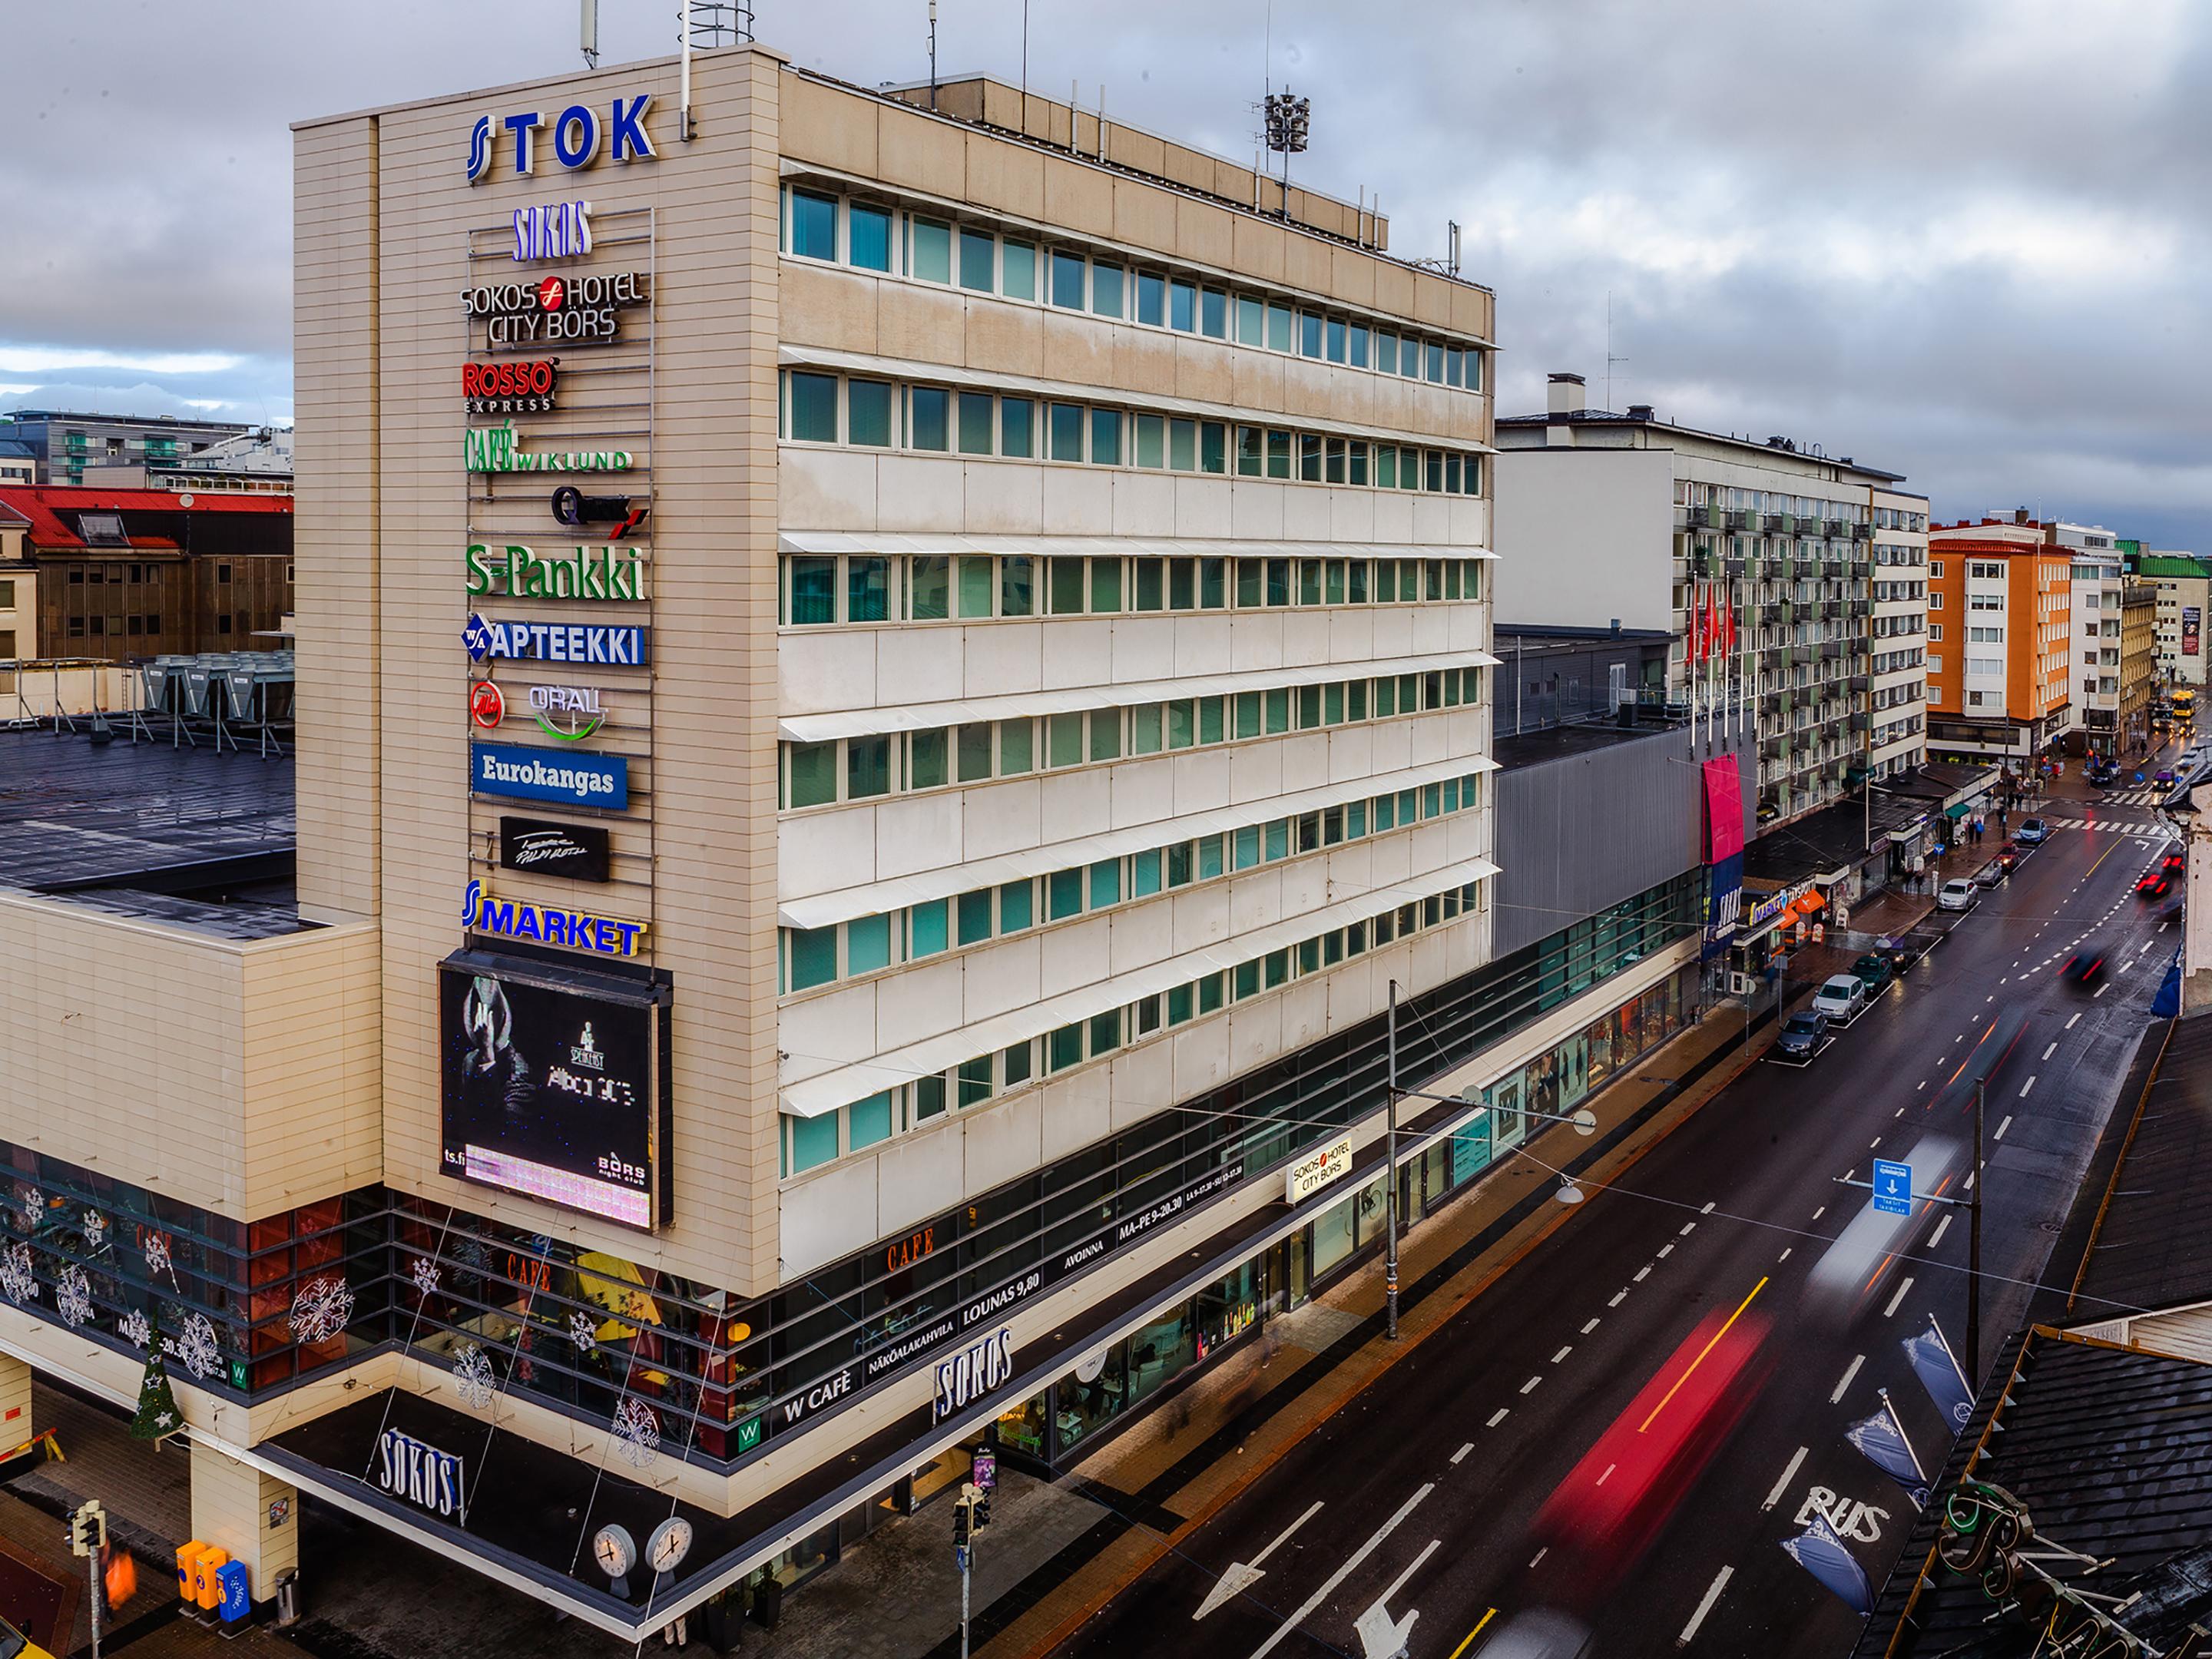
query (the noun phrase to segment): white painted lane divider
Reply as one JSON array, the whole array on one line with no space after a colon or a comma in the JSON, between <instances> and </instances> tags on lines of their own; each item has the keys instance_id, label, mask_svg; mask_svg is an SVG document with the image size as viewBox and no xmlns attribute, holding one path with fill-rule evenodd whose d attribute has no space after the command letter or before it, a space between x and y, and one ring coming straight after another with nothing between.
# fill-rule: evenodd
<instances>
[{"instance_id":1,"label":"white painted lane divider","mask_svg":"<svg viewBox=\"0 0 2212 1659\"><path fill-rule=\"evenodd\" d=\"M1495 1428L1509 1415L1509 1408L1500 1407L1486 1421L1486 1427Z\"/></svg>"},{"instance_id":2,"label":"white painted lane divider","mask_svg":"<svg viewBox=\"0 0 2212 1659\"><path fill-rule=\"evenodd\" d=\"M1994 1133L1993 1139L2001 1141L2013 1120L2010 1115L2007 1115Z\"/></svg>"},{"instance_id":3,"label":"white painted lane divider","mask_svg":"<svg viewBox=\"0 0 2212 1659\"><path fill-rule=\"evenodd\" d=\"M1825 1205L1816 1209L1813 1213L1811 1219L1816 1223L1825 1214Z\"/></svg>"},{"instance_id":4,"label":"white painted lane divider","mask_svg":"<svg viewBox=\"0 0 2212 1659\"><path fill-rule=\"evenodd\" d=\"M2031 1075L2023 1085L2020 1093L2020 1097L2025 1098L2032 1090L2038 1079L2038 1075Z\"/></svg>"},{"instance_id":5,"label":"white painted lane divider","mask_svg":"<svg viewBox=\"0 0 2212 1659\"><path fill-rule=\"evenodd\" d=\"M1531 1376L1522 1387L1519 1392L1525 1396L1539 1386L1543 1379L1540 1373Z\"/></svg>"},{"instance_id":6,"label":"white painted lane divider","mask_svg":"<svg viewBox=\"0 0 2212 1659\"><path fill-rule=\"evenodd\" d=\"M1808 1453L1809 1448L1801 1446L1790 1458L1775 1485L1767 1495L1761 1506L1761 1512L1770 1511L1778 1504Z\"/></svg>"},{"instance_id":7,"label":"white painted lane divider","mask_svg":"<svg viewBox=\"0 0 2212 1659\"><path fill-rule=\"evenodd\" d=\"M1952 1213L1947 1212L1939 1220L1937 1224L1931 1233L1928 1241L1928 1248L1932 1250L1940 1244L1953 1218Z\"/></svg>"},{"instance_id":8,"label":"white painted lane divider","mask_svg":"<svg viewBox=\"0 0 2212 1659\"><path fill-rule=\"evenodd\" d=\"M1250 1659L1261 1659L1310 1615L1394 1531L1434 1489L1433 1483L1424 1484L1377 1532L1374 1534L1253 1653Z\"/></svg>"},{"instance_id":9,"label":"white painted lane divider","mask_svg":"<svg viewBox=\"0 0 2212 1659\"><path fill-rule=\"evenodd\" d=\"M1628 1292L1625 1287L1614 1294L1609 1300L1607 1305L1617 1308L1625 1298Z\"/></svg>"},{"instance_id":10,"label":"white painted lane divider","mask_svg":"<svg viewBox=\"0 0 2212 1659\"><path fill-rule=\"evenodd\" d=\"M1556 1364L1562 1361L1571 1353L1572 1348L1571 1345L1563 1346L1553 1356L1550 1363Z\"/></svg>"},{"instance_id":11,"label":"white painted lane divider","mask_svg":"<svg viewBox=\"0 0 2212 1659\"><path fill-rule=\"evenodd\" d=\"M1831 1396L1831 1405L1839 1404L1850 1383L1864 1364L1865 1356L1862 1354L1855 1357L1847 1367Z\"/></svg>"},{"instance_id":12,"label":"white painted lane divider","mask_svg":"<svg viewBox=\"0 0 2212 1659\"><path fill-rule=\"evenodd\" d=\"M1702 1207L1700 1214L1709 1214L1717 1207L1717 1200L1709 1200Z\"/></svg>"},{"instance_id":13,"label":"white painted lane divider","mask_svg":"<svg viewBox=\"0 0 2212 1659\"><path fill-rule=\"evenodd\" d=\"M1593 1316L1581 1328L1581 1334L1586 1335L1589 1334L1595 1329L1601 1322L1598 1317Z\"/></svg>"},{"instance_id":14,"label":"white painted lane divider","mask_svg":"<svg viewBox=\"0 0 2212 1659\"><path fill-rule=\"evenodd\" d=\"M1640 1269L1632 1276L1633 1282L1640 1283L1648 1277L1652 1270L1650 1264L1647 1264Z\"/></svg>"},{"instance_id":15,"label":"white painted lane divider","mask_svg":"<svg viewBox=\"0 0 2212 1659\"><path fill-rule=\"evenodd\" d=\"M1662 1259L1670 1255L1675 1245L1671 1242L1661 1248L1661 1249L1656 1253L1658 1257Z\"/></svg>"},{"instance_id":16,"label":"white painted lane divider","mask_svg":"<svg viewBox=\"0 0 2212 1659\"><path fill-rule=\"evenodd\" d=\"M2055 1053L2057 1044L2054 1040L2046 1048L2042 1058L2046 1063Z\"/></svg>"},{"instance_id":17,"label":"white painted lane divider","mask_svg":"<svg viewBox=\"0 0 2212 1659\"><path fill-rule=\"evenodd\" d=\"M1732 1566L1723 1566L1705 1593L1676 1643L1677 1647L1686 1647L1694 1638L1698 1629L1723 1590L1733 1572Z\"/></svg>"},{"instance_id":18,"label":"white painted lane divider","mask_svg":"<svg viewBox=\"0 0 2212 1659\"><path fill-rule=\"evenodd\" d=\"M1470 1442L1462 1444L1449 1460L1454 1466L1459 1465L1474 1449L1474 1443Z\"/></svg>"},{"instance_id":19,"label":"white painted lane divider","mask_svg":"<svg viewBox=\"0 0 2212 1659\"><path fill-rule=\"evenodd\" d=\"M1679 1231L1678 1237L1686 1237L1693 1231L1697 1224L1694 1220L1685 1223Z\"/></svg>"},{"instance_id":20,"label":"white painted lane divider","mask_svg":"<svg viewBox=\"0 0 2212 1659\"><path fill-rule=\"evenodd\" d=\"M1914 1283L1911 1276L1907 1276L1901 1282L1884 1311L1884 1317L1893 1316Z\"/></svg>"},{"instance_id":21,"label":"white painted lane divider","mask_svg":"<svg viewBox=\"0 0 2212 1659\"><path fill-rule=\"evenodd\" d=\"M1792 1252L1792 1247L1786 1247L1778 1260L1778 1266L1781 1262L1786 1261Z\"/></svg>"},{"instance_id":22,"label":"white painted lane divider","mask_svg":"<svg viewBox=\"0 0 2212 1659\"><path fill-rule=\"evenodd\" d=\"M1194 1622L1201 1619L1243 1592L1265 1575L1260 1565L1324 1506L1318 1499L1255 1556L1251 1563L1234 1563L1222 1574L1193 1616Z\"/></svg>"}]
</instances>

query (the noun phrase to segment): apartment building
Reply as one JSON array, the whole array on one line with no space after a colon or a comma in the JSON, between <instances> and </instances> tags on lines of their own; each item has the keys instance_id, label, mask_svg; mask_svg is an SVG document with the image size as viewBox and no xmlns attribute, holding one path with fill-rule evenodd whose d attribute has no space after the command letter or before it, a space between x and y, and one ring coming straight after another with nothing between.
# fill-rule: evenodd
<instances>
[{"instance_id":1,"label":"apartment building","mask_svg":"<svg viewBox=\"0 0 2212 1659\"><path fill-rule=\"evenodd\" d=\"M1753 710L1759 742L1758 811L1761 823L1785 823L1837 800L1863 777L1900 775L1924 757L1925 499L1898 490L1901 477L1771 437L1765 442L1669 424L1641 404L1621 414L1589 408L1581 375L1551 374L1547 414L1503 417L1497 422L1498 614L1509 625L1602 626L1608 623L1671 631L1678 640L1667 684L1679 699ZM1699 648L1718 616L1729 619L1717 653Z\"/></svg>"},{"instance_id":2,"label":"apartment building","mask_svg":"<svg viewBox=\"0 0 2212 1659\"><path fill-rule=\"evenodd\" d=\"M253 429L242 423L190 419L170 416L132 416L34 409L0 412L0 441L21 444L33 464L33 476L23 481L41 484L85 483L87 469L106 465L160 465L188 457Z\"/></svg>"},{"instance_id":3,"label":"apartment building","mask_svg":"<svg viewBox=\"0 0 2212 1659\"><path fill-rule=\"evenodd\" d=\"M2199 689L2206 684L2206 657L2203 641L2205 611L2212 603L2212 566L2186 552L2142 550L2130 559L2134 573L2154 589L2155 679L2160 688L2185 685Z\"/></svg>"},{"instance_id":4,"label":"apartment building","mask_svg":"<svg viewBox=\"0 0 2212 1659\"><path fill-rule=\"evenodd\" d=\"M1929 750L1936 756L2026 760L2052 751L2070 727L2072 653L2072 552L2049 541L2045 526L2023 516L1934 526L1929 532L1928 694L1930 706Z\"/></svg>"},{"instance_id":5,"label":"apartment building","mask_svg":"<svg viewBox=\"0 0 2212 1659\"><path fill-rule=\"evenodd\" d=\"M0 896L0 958L48 963L6 1006L27 1046L0 1080L0 1133L25 1199L6 1212L6 1353L110 1398L133 1391L156 1315L192 1440L194 1528L247 1565L259 1601L298 1547L260 1517L304 1496L404 1535L633 1642L711 1596L793 1584L964 1476L978 1446L1061 1469L1377 1248L1391 1181L1409 1216L1438 1206L1695 1015L1710 845L1741 840L1735 756L1684 765L1679 726L1613 742L1653 821L1606 842L1584 763L1529 764L1522 807L1501 814L1492 740L1492 294L1391 256L1386 222L1200 153L988 80L869 91L746 46L301 124L296 131L299 820L292 889L242 909L72 897L118 840L72 838L46 887ZM1382 1168L1387 1010L1405 1006L1402 1080L1450 1100L1401 1117L1399 1169ZM1583 825L1589 854L1508 902L1499 838L1540 855ZM492 1456L534 1505L467 1504ZM89 1257L81 1211L138 1247Z\"/></svg>"}]
</instances>

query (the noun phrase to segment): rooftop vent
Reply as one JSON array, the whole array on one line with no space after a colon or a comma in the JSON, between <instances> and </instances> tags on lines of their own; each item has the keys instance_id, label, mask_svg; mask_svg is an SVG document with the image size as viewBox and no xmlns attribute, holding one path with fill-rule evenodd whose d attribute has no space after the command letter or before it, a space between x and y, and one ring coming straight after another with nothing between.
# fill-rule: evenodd
<instances>
[{"instance_id":1,"label":"rooftop vent","mask_svg":"<svg viewBox=\"0 0 2212 1659\"><path fill-rule=\"evenodd\" d=\"M1656 418L1654 407L1648 404L1631 404L1626 411L1629 419L1640 421L1650 421Z\"/></svg>"}]
</instances>

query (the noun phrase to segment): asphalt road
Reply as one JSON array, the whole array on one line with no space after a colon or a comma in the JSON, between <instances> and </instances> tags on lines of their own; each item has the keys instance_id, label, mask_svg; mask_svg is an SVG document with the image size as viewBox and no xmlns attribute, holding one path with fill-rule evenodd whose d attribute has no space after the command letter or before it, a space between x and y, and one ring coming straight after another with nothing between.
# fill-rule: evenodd
<instances>
[{"instance_id":1,"label":"asphalt road","mask_svg":"<svg viewBox=\"0 0 2212 1659\"><path fill-rule=\"evenodd\" d=\"M2063 829L1806 1068L1757 1063L1401 1362L1063 1645L1071 1659L1188 1654L1218 1659L1394 1653L1358 1633L1417 1618L1403 1638L1412 1659L1476 1659L1492 1646L1523 1656L1504 1633L1533 1608L1562 1609L1588 1628L1597 1656L1842 1654L1859 1621L1779 1549L1817 1510L1844 1534L1871 1582L1880 1583L1910 1523L1909 1497L1844 1441L1847 1425L1879 1410L1885 1387L1925 1466L1941 1467L1949 1436L1899 1346L1935 1315L1963 1354L1967 1216L1928 1205L1833 1294L1814 1287L1815 1272L1869 1195L1836 1182L1941 1137L1960 1145L1948 1191L1965 1180L1972 1076L1985 1071L1984 1357L2020 1316L2120 1085L2175 938L2130 891L2164 836L2148 811L2098 805L2096 830ZM1701 1468L1675 1468L1632 1514L1655 1527L1644 1545L1578 1548L1574 1534L1535 1526L1539 1508L1631 1406L1650 1424L1648 1403L1710 1343L1715 1315L1736 1321L1703 1367L1749 1349L1733 1420L1717 1405ZM2101 994L2062 984L2057 969L2083 937L2112 952ZM1604 1485L1594 1466L1638 1431L1629 1420L1577 1480ZM2051 802L2053 816L2090 817L2077 802Z\"/></svg>"}]
</instances>

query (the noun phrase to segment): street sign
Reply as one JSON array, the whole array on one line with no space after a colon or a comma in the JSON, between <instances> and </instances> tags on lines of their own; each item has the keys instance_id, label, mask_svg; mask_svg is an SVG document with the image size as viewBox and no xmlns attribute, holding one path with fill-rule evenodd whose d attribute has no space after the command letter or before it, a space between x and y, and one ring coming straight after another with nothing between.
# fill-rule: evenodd
<instances>
[{"instance_id":1,"label":"street sign","mask_svg":"<svg viewBox=\"0 0 2212 1659\"><path fill-rule=\"evenodd\" d=\"M1873 1210L1879 1214L1908 1215L1911 1208L1911 1169L1909 1164L1877 1159L1874 1161L1872 1176Z\"/></svg>"}]
</instances>

